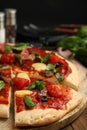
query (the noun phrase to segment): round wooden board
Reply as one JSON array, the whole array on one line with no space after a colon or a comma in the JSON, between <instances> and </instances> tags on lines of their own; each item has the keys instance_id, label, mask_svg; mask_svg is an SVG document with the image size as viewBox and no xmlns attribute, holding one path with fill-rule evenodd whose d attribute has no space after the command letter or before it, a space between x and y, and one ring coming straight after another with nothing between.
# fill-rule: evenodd
<instances>
[{"instance_id":1,"label":"round wooden board","mask_svg":"<svg viewBox=\"0 0 87 130\"><path fill-rule=\"evenodd\" d=\"M77 62L75 61L71 61L74 63L75 63L79 71L80 77L80 83L79 94L80 92L83 97L84 97L80 105L77 107L72 111L65 116L60 120L48 125L42 127L38 127L32 128L33 127L23 128L15 128L14 123L14 121L13 108L14 110L13 105L11 105L11 109L10 118L8 119L0 119L0 130L50 130L48 129L53 130L60 130L58 129L62 128L70 123L74 120L83 112L86 107L87 103L87 96L86 98L87 92L87 69L85 68Z\"/></svg>"}]
</instances>

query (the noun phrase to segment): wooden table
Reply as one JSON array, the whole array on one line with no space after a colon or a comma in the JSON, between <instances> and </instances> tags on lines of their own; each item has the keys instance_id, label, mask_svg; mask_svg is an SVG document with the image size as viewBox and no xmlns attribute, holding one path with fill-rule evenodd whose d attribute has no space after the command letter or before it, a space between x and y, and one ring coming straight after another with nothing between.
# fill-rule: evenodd
<instances>
[{"instance_id":1,"label":"wooden table","mask_svg":"<svg viewBox=\"0 0 87 130\"><path fill-rule=\"evenodd\" d=\"M62 129L59 130L87 130L87 106L86 108L82 114L74 121L69 125L67 126Z\"/></svg>"}]
</instances>

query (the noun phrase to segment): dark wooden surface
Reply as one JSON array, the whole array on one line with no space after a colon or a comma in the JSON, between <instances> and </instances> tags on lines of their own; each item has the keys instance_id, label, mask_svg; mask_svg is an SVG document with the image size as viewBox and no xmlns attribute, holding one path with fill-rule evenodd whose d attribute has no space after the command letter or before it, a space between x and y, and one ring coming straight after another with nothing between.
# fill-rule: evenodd
<instances>
[{"instance_id":1,"label":"dark wooden surface","mask_svg":"<svg viewBox=\"0 0 87 130\"><path fill-rule=\"evenodd\" d=\"M80 116L74 121L69 125L60 130L87 130L87 106L86 108Z\"/></svg>"}]
</instances>

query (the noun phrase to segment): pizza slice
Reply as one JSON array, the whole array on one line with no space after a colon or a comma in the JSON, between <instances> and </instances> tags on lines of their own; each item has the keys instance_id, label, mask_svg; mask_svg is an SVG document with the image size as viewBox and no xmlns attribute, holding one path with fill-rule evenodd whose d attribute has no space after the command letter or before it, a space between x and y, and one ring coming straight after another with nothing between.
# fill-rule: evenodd
<instances>
[{"instance_id":1,"label":"pizza slice","mask_svg":"<svg viewBox=\"0 0 87 130\"><path fill-rule=\"evenodd\" d=\"M13 73L12 72L12 67L10 65L4 64L0 64L0 117L4 118L8 118L9 116L10 102L11 93L12 79L13 75L12 77Z\"/></svg>"},{"instance_id":2,"label":"pizza slice","mask_svg":"<svg viewBox=\"0 0 87 130\"><path fill-rule=\"evenodd\" d=\"M7 83L2 79L0 77L0 117L3 118L8 118L9 116L10 102L11 91L11 87L9 83Z\"/></svg>"},{"instance_id":3,"label":"pizza slice","mask_svg":"<svg viewBox=\"0 0 87 130\"><path fill-rule=\"evenodd\" d=\"M15 125L18 126L39 126L46 125L55 121L57 121L59 120L68 113L72 110L76 108L81 102L82 100L82 96L74 90L72 89L59 84L53 83L46 80L43 80L36 78L25 79L19 75L19 77L16 77L14 81L15 92L14 96L15 104ZM18 86L20 85L21 87ZM20 81L18 80L20 79ZM18 82L19 81L19 84Z\"/></svg>"}]
</instances>

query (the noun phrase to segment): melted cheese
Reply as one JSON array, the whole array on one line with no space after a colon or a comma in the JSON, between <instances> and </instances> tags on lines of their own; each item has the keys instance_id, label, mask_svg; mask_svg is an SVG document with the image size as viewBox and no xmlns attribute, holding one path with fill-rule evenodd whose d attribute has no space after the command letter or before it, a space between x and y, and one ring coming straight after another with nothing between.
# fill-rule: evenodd
<instances>
[{"instance_id":1,"label":"melted cheese","mask_svg":"<svg viewBox=\"0 0 87 130\"><path fill-rule=\"evenodd\" d=\"M17 77L20 78L22 78L30 80L30 79L27 73L23 72L19 72L21 73L18 73Z\"/></svg>"},{"instance_id":2,"label":"melted cheese","mask_svg":"<svg viewBox=\"0 0 87 130\"><path fill-rule=\"evenodd\" d=\"M46 70L46 64L42 63L35 63L31 66L33 66L35 70L39 71L44 70Z\"/></svg>"},{"instance_id":3,"label":"melted cheese","mask_svg":"<svg viewBox=\"0 0 87 130\"><path fill-rule=\"evenodd\" d=\"M21 91L17 91L16 90L15 95L17 95L21 97L25 95L33 93L31 92L33 91L25 90L19 90Z\"/></svg>"}]
</instances>

